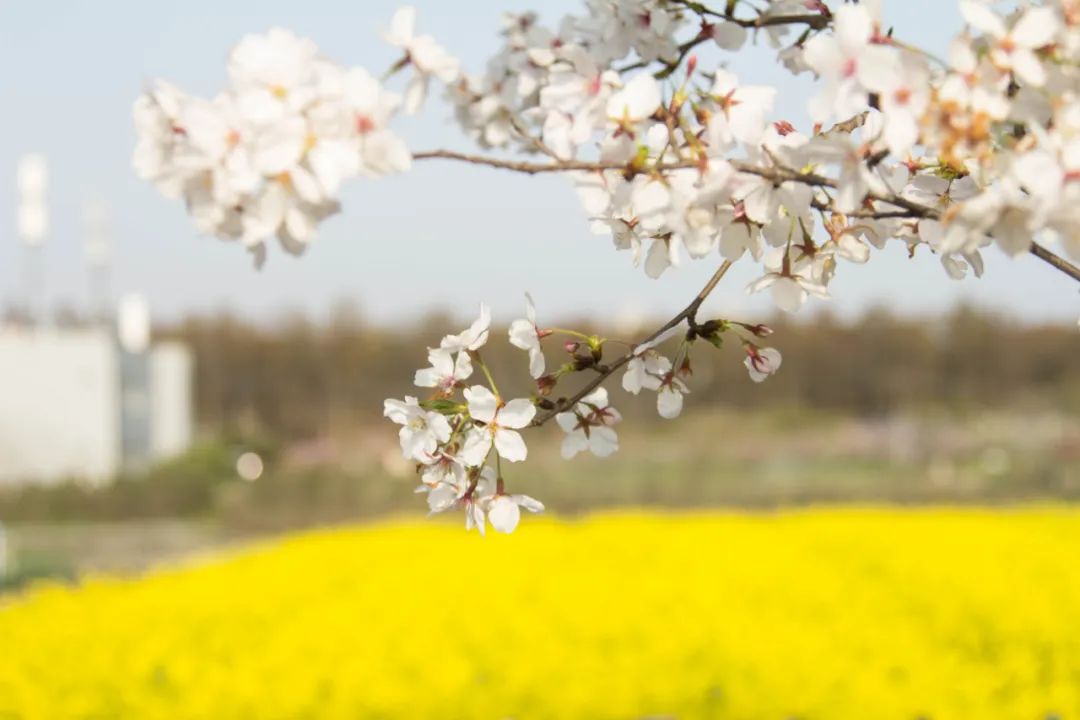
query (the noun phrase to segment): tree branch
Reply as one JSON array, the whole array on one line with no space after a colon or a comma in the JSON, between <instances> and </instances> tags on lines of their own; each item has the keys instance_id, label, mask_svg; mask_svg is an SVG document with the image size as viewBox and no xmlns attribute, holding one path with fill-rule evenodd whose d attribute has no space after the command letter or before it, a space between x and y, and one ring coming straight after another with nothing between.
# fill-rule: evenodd
<instances>
[{"instance_id":1,"label":"tree branch","mask_svg":"<svg viewBox=\"0 0 1080 720\"><path fill-rule=\"evenodd\" d=\"M569 410L635 357L636 348L652 342L669 330L677 326L685 320L695 322L697 312L704 301L711 293L733 264L731 260L725 260L714 273L706 284L686 307L675 316L632 348L630 352L624 354L613 363L607 365L581 389L570 398L560 398L555 407L536 416L530 426L538 427L546 423L558 414Z\"/></svg>"},{"instance_id":2,"label":"tree branch","mask_svg":"<svg viewBox=\"0 0 1080 720\"><path fill-rule=\"evenodd\" d=\"M830 18L824 14L816 13L761 16L755 19L737 18L730 14L720 13L691 2L681 2L684 6L704 17L709 16L724 20L747 29L755 29L788 25L806 25L810 29L822 29L828 25ZM662 79L671 75L694 48L712 38L711 33L707 32L708 25L703 25L703 31L693 38L679 45L677 58L670 60L656 60L665 67L656 73L656 77ZM653 62L642 60L615 70L621 73L646 68Z\"/></svg>"},{"instance_id":3,"label":"tree branch","mask_svg":"<svg viewBox=\"0 0 1080 720\"><path fill-rule=\"evenodd\" d=\"M685 169L700 169L700 163L693 160L684 160L639 167L627 163L572 160L562 160L555 162L537 162L509 160L440 149L415 153L413 160L446 159L523 173L530 175L574 171L589 172L619 171L629 175ZM729 164L739 172L760 177L776 183L794 182L815 187L837 188L838 184L836 180L814 173L805 173L781 166L765 167L731 159ZM871 193L865 197L872 201L885 203L901 210L869 210L852 213L851 217L882 218L940 219L941 213L937 209L919 204L894 193ZM1032 242L1029 252L1080 283L1080 268L1037 243ZM815 204L820 210L828 208Z\"/></svg>"},{"instance_id":4,"label":"tree branch","mask_svg":"<svg viewBox=\"0 0 1080 720\"><path fill-rule=\"evenodd\" d=\"M1053 267L1080 282L1080 268L1033 241L1030 251L1033 255L1049 264Z\"/></svg>"},{"instance_id":5,"label":"tree branch","mask_svg":"<svg viewBox=\"0 0 1080 720\"><path fill-rule=\"evenodd\" d=\"M824 28L830 20L829 16L819 12L815 13L776 15L760 15L755 19L742 19L734 17L731 11L721 12L710 9L701 3L690 0L677 0L679 4L698 14L728 21L746 28L755 28L793 24L804 24L814 29Z\"/></svg>"}]
</instances>

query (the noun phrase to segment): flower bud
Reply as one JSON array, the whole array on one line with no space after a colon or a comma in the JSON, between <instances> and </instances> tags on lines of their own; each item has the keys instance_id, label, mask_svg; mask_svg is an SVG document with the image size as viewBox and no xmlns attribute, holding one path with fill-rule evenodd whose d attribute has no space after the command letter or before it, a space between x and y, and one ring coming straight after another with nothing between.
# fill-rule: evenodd
<instances>
[{"instance_id":1,"label":"flower bud","mask_svg":"<svg viewBox=\"0 0 1080 720\"><path fill-rule=\"evenodd\" d=\"M550 374L546 374L536 380L537 386L537 390L540 396L545 397L549 395L557 384L557 378Z\"/></svg>"},{"instance_id":2,"label":"flower bud","mask_svg":"<svg viewBox=\"0 0 1080 720\"><path fill-rule=\"evenodd\" d=\"M775 130L782 136L786 136L797 129L788 121L778 121L773 123Z\"/></svg>"},{"instance_id":3,"label":"flower bud","mask_svg":"<svg viewBox=\"0 0 1080 720\"><path fill-rule=\"evenodd\" d=\"M772 335L774 331L770 326L758 323L760 324L750 325L744 324L743 327L757 337L762 338Z\"/></svg>"}]
</instances>

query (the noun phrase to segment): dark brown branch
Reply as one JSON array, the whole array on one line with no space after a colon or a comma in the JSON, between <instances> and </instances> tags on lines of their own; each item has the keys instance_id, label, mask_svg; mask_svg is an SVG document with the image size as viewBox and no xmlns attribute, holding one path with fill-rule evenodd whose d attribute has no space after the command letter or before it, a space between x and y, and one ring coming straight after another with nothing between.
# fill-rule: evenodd
<instances>
[{"instance_id":1,"label":"dark brown branch","mask_svg":"<svg viewBox=\"0 0 1080 720\"><path fill-rule=\"evenodd\" d=\"M754 19L743 19L734 17L732 12L721 12L710 9L703 4L689 0L678 0L679 4L700 15L712 17L734 23L748 29L782 25L803 24L813 29L822 29L827 25L830 19L827 15L820 13L815 13L776 15L767 16L761 15Z\"/></svg>"},{"instance_id":2,"label":"dark brown branch","mask_svg":"<svg viewBox=\"0 0 1080 720\"><path fill-rule=\"evenodd\" d=\"M688 8L704 16L710 16L722 19L745 28L752 29L790 25L805 25L812 29L821 29L827 26L830 18L820 13L761 16L755 19L736 18L729 14L724 14L709 10L694 3L682 3ZM665 67L656 73L656 77L662 79L670 76L678 68L693 49L711 39L712 35L703 30L699 35L679 45L677 58L670 60L656 60ZM621 73L648 67L653 62L642 60L616 70Z\"/></svg>"},{"instance_id":3,"label":"dark brown branch","mask_svg":"<svg viewBox=\"0 0 1080 720\"><path fill-rule=\"evenodd\" d=\"M630 351L609 364L582 388L570 398L561 398L554 408L537 415L530 426L540 427L558 414L569 410L635 357L635 348L652 342L666 332L687 320L695 323L697 313L704 301L711 293L733 264L730 260L725 260L701 290L683 310L639 343Z\"/></svg>"}]
</instances>

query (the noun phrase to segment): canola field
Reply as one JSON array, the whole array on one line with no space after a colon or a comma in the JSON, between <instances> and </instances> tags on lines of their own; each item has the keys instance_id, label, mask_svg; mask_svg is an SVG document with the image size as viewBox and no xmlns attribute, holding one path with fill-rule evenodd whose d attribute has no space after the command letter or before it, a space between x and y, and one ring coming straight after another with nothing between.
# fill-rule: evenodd
<instances>
[{"instance_id":1,"label":"canola field","mask_svg":"<svg viewBox=\"0 0 1080 720\"><path fill-rule=\"evenodd\" d=\"M1009 510L824 509L773 514L604 514L577 521L527 518L515 535L479 537L455 525L411 520L294 536L129 579L90 578L78 587L42 586L0 602L0 718L640 718L1080 718L1080 511L1059 506Z\"/></svg>"}]
</instances>

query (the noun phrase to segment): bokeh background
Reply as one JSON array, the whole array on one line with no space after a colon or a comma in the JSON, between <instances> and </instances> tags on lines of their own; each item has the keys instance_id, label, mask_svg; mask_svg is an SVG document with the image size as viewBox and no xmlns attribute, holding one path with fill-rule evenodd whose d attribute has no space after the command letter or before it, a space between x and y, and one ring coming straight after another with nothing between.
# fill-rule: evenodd
<instances>
[{"instance_id":1,"label":"bokeh background","mask_svg":"<svg viewBox=\"0 0 1080 720\"><path fill-rule=\"evenodd\" d=\"M1080 367L1076 285L1030 257L1011 262L991 251L984 279L952 282L932 256L889 249L864 268L840 268L830 302L815 301L798 317L775 316L765 300L744 294L752 270L736 266L702 312L772 326L785 363L761 386L748 379L738 347L695 351L687 411L675 423L657 418L651 398L612 393L623 415L620 453L609 459L559 460L557 428L530 432L530 461L506 478L513 489L543 499L549 515L526 518L512 537L465 535L460 516L423 520L414 469L400 459L395 429L381 418L382 399L407 394L426 347L470 318L481 300L493 303L497 326L485 357L507 391L526 393L524 355L504 342L506 322L520 313L523 287L536 297L541 322L633 340L685 305L713 268L696 262L653 282L589 230L570 185L558 178L522 178L452 165L421 165L405 176L355 183L304 259L274 253L261 272L240 249L196 236L182 209L131 174L131 102L150 78L161 76L192 92L211 94L223 83L225 55L242 34L282 25L316 40L327 56L379 72L397 59L377 38L397 5L392 2L45 2L0 6L0 299L3 303L0 464L0 717L307 717L1074 717L1080 715L1080 514ZM119 305L133 324L150 328L149 344L126 341L104 361L120 378L103 410L119 416L115 473L19 476L26 456L56 454L81 413L57 388L91 383L65 368L59 337L112 338ZM419 2L420 23L475 70L496 46L500 10L523 11L529 3ZM31 259L15 237L16 165L29 152L48 158L50 231ZM941 53L960 22L951 2L886 3L896 34ZM159 396L145 386L153 348L176 351L183 360L156 381L178 406L166 414L183 427L162 452L135 453ZM784 76L766 50L727 59L744 80L779 85L778 116L804 126L807 84ZM401 120L412 148L466 148L437 99L422 117ZM16 363L39 340L62 382ZM26 441L27 408L57 434ZM551 22L578 4L562 0L536 8ZM107 255L87 258L86 243L105 239Z\"/></svg>"}]
</instances>

